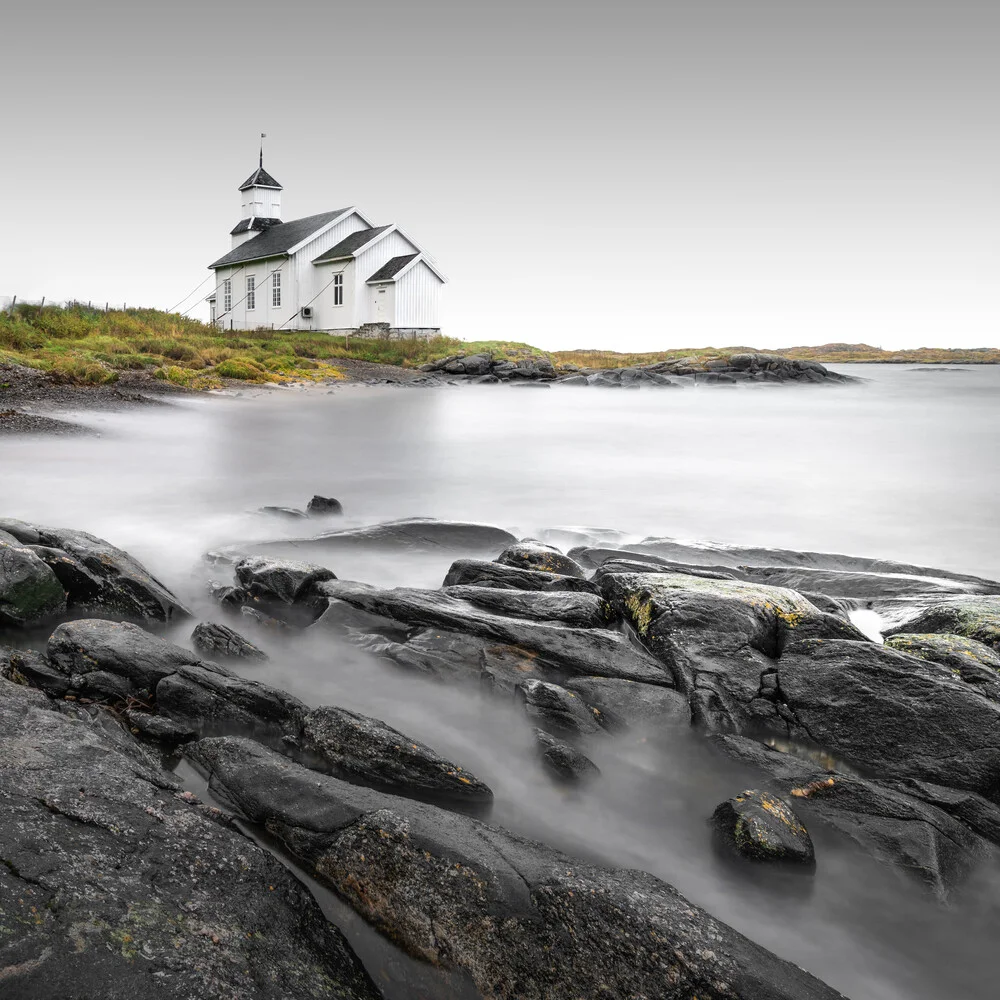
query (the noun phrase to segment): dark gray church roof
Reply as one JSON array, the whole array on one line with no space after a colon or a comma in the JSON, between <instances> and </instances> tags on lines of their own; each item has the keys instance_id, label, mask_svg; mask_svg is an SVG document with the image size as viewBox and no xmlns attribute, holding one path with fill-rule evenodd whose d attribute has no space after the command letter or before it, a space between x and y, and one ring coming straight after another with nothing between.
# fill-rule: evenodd
<instances>
[{"instance_id":1,"label":"dark gray church roof","mask_svg":"<svg viewBox=\"0 0 1000 1000\"><path fill-rule=\"evenodd\" d=\"M260 166L239 188L240 191L256 186L266 187L281 190L282 186L269 174Z\"/></svg>"},{"instance_id":2,"label":"dark gray church roof","mask_svg":"<svg viewBox=\"0 0 1000 1000\"><path fill-rule=\"evenodd\" d=\"M256 217L241 220L231 231L230 235L236 235L240 233L251 231L260 232L278 225L282 224L280 219Z\"/></svg>"},{"instance_id":3,"label":"dark gray church roof","mask_svg":"<svg viewBox=\"0 0 1000 1000\"><path fill-rule=\"evenodd\" d=\"M396 275L402 269L419 255L418 253L410 254L393 257L367 279L367 283L392 280Z\"/></svg>"},{"instance_id":4,"label":"dark gray church roof","mask_svg":"<svg viewBox=\"0 0 1000 1000\"><path fill-rule=\"evenodd\" d=\"M352 257L357 250L380 234L392 227L382 226L362 230L352 233L329 250L313 259L313 264Z\"/></svg>"},{"instance_id":5,"label":"dark gray church roof","mask_svg":"<svg viewBox=\"0 0 1000 1000\"><path fill-rule=\"evenodd\" d=\"M211 264L208 268L213 268L286 254L294 246L304 240L324 226L345 213L348 209L342 208L333 211L279 224L267 229L259 235L248 240Z\"/></svg>"}]
</instances>

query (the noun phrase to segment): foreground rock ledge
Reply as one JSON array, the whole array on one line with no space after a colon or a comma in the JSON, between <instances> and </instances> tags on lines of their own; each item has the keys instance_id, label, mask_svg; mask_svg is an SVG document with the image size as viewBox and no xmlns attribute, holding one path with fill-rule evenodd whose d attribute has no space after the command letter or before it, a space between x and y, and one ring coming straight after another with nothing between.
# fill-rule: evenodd
<instances>
[{"instance_id":1,"label":"foreground rock ledge","mask_svg":"<svg viewBox=\"0 0 1000 1000\"><path fill-rule=\"evenodd\" d=\"M446 969L463 968L484 996L501 1000L577 1000L581 998L647 998L651 1000L827 1000L841 995L717 921L660 880L640 871L601 868L577 861L543 845L466 817L350 784L309 771L249 740L226 737L201 741L185 751L208 774L211 787L253 822L263 824L319 879L410 955Z\"/></svg>"}]
</instances>

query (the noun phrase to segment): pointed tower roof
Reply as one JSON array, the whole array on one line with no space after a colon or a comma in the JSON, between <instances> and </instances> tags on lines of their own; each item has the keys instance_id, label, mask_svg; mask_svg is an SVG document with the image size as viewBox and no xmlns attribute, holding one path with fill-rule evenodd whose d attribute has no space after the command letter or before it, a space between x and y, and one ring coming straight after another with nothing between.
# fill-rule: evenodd
<instances>
[{"instance_id":1,"label":"pointed tower roof","mask_svg":"<svg viewBox=\"0 0 1000 1000\"><path fill-rule=\"evenodd\" d=\"M239 188L241 192L252 187L264 187L278 190L282 190L282 186L269 174L264 170L262 162L262 150L261 153L259 167Z\"/></svg>"}]
</instances>

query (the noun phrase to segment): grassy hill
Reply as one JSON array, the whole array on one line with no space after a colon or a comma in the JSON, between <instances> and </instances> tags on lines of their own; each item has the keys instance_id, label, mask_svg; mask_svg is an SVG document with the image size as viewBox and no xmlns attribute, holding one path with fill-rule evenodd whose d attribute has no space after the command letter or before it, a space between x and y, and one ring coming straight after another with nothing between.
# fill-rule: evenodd
<instances>
[{"instance_id":1,"label":"grassy hill","mask_svg":"<svg viewBox=\"0 0 1000 1000\"><path fill-rule=\"evenodd\" d=\"M510 342L465 342L441 336L430 340L389 340L335 337L325 334L265 330L251 331L225 331L182 316L151 309L114 310L107 312L76 303L64 307L23 304L0 314L0 362L12 362L51 372L54 377L78 384L100 384L115 381L123 370L146 370L155 377L193 388L218 387L223 377L260 382L297 378L312 380L339 376L336 360L348 358L411 367L463 351L483 350L510 357L539 353L528 345Z\"/></svg>"},{"instance_id":2,"label":"grassy hill","mask_svg":"<svg viewBox=\"0 0 1000 1000\"><path fill-rule=\"evenodd\" d=\"M466 342L442 336L428 340L389 340L333 337L326 334L264 330L252 331L225 331L176 314L150 309L100 311L77 303L65 307L22 304L0 314L0 362L9 361L48 371L56 378L79 384L100 384L115 381L123 370L143 370L155 377L193 388L219 387L222 377L261 382L297 378L305 380L338 377L337 360L354 359L412 367L456 353L484 351L508 358L545 353L524 343L509 341ZM773 351L789 357L826 362L1000 363L1000 349L930 349L888 352L863 344L829 344L816 347L793 347ZM548 352L554 363L589 367L621 367L687 357L706 359L754 349L749 347L701 348L645 353L623 353L587 350Z\"/></svg>"}]
</instances>

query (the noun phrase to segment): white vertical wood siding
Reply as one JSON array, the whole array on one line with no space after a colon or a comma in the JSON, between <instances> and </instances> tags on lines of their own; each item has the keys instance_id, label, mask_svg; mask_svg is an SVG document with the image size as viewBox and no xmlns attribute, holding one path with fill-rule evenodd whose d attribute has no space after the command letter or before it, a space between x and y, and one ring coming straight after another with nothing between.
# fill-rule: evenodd
<instances>
[{"instance_id":1,"label":"white vertical wood siding","mask_svg":"<svg viewBox=\"0 0 1000 1000\"><path fill-rule=\"evenodd\" d=\"M380 321L369 310L374 301L366 292L366 281L382 266L394 257L417 252L418 248L397 231L392 231L384 236L368 249L360 253L356 258L356 300L360 303L365 303L365 307L358 319L358 324Z\"/></svg>"},{"instance_id":2,"label":"white vertical wood siding","mask_svg":"<svg viewBox=\"0 0 1000 1000\"><path fill-rule=\"evenodd\" d=\"M367 224L355 213L351 213L324 233L312 240L297 252L293 260L293 265L300 306L305 305L315 296L319 296L313 303L314 317L311 323L300 318L298 327L293 323L287 328L306 329L352 328L357 325L354 321L354 296L348 297L346 286L349 277L345 271L345 300L343 307L333 307L333 286L321 292L332 278L331 264L317 265L311 263L315 258L333 247L351 233L368 228ZM336 268L343 267L343 262L338 262Z\"/></svg>"},{"instance_id":3,"label":"white vertical wood siding","mask_svg":"<svg viewBox=\"0 0 1000 1000\"><path fill-rule=\"evenodd\" d=\"M281 191L263 188L251 188L241 192L241 206L243 218L248 218L252 216L268 218L281 218Z\"/></svg>"},{"instance_id":4,"label":"white vertical wood siding","mask_svg":"<svg viewBox=\"0 0 1000 1000\"><path fill-rule=\"evenodd\" d=\"M426 264L421 260L395 282L395 319L394 326L400 328L441 328L440 305L442 282Z\"/></svg>"}]
</instances>

